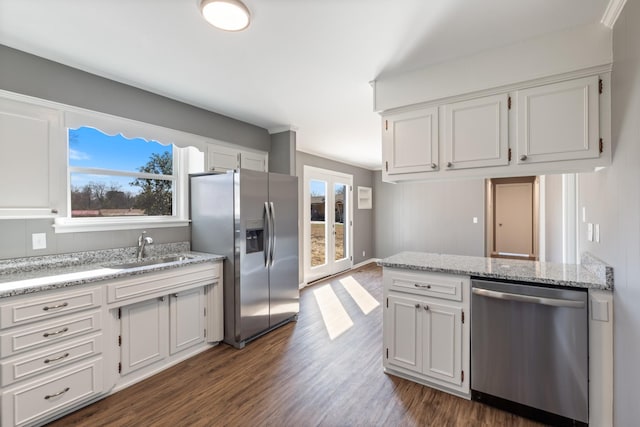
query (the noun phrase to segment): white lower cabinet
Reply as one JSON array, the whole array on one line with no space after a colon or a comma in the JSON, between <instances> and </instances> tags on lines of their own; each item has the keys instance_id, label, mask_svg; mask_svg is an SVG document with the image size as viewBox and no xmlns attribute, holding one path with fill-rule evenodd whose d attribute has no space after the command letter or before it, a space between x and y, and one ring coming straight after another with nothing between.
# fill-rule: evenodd
<instances>
[{"instance_id":1,"label":"white lower cabinet","mask_svg":"<svg viewBox=\"0 0 640 427\"><path fill-rule=\"evenodd\" d=\"M134 371L162 360L168 355L168 307L167 298L161 297L126 306L120 308L121 330L120 340L121 344L121 360L120 373L124 376Z\"/></svg>"},{"instance_id":2,"label":"white lower cabinet","mask_svg":"<svg viewBox=\"0 0 640 427\"><path fill-rule=\"evenodd\" d=\"M409 273L402 271L384 269L385 310L383 319L384 365L386 372L413 380L466 398L470 398L469 376L469 326L464 314L469 312L469 298L470 281L468 277L427 273ZM442 289L456 282L460 284L460 301L451 300L450 294L443 294L443 297L434 297L433 289ZM399 283L404 284L413 283L413 287L408 287L406 292L396 291Z\"/></svg>"},{"instance_id":3,"label":"white lower cabinet","mask_svg":"<svg viewBox=\"0 0 640 427\"><path fill-rule=\"evenodd\" d=\"M1 418L3 426L16 426L31 425L50 414L74 407L95 397L103 392L102 359L99 357L82 363L76 364L50 375L7 390L2 392L2 414Z\"/></svg>"},{"instance_id":4,"label":"white lower cabinet","mask_svg":"<svg viewBox=\"0 0 640 427\"><path fill-rule=\"evenodd\" d=\"M104 343L102 294L103 290L100 286L90 286L74 290L53 290L7 298L0 301L1 320L0 325L0 427L38 425L64 412L82 406L105 392L103 364L104 354Z\"/></svg>"},{"instance_id":5,"label":"white lower cabinet","mask_svg":"<svg viewBox=\"0 0 640 427\"><path fill-rule=\"evenodd\" d=\"M204 350L223 340L222 262L198 264L111 280L92 286L84 286L46 291L0 299L0 427L34 426L43 424L161 371Z\"/></svg>"},{"instance_id":6,"label":"white lower cabinet","mask_svg":"<svg viewBox=\"0 0 640 427\"><path fill-rule=\"evenodd\" d=\"M205 341L205 293L203 287L177 293L171 295L169 301L169 307L170 329L169 333L170 343L169 353L172 355Z\"/></svg>"}]
</instances>

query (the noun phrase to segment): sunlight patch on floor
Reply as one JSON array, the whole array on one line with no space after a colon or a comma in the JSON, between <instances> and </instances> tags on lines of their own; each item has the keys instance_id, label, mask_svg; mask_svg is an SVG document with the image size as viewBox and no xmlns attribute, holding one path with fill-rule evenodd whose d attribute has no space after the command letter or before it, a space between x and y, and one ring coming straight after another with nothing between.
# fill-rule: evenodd
<instances>
[{"instance_id":1,"label":"sunlight patch on floor","mask_svg":"<svg viewBox=\"0 0 640 427\"><path fill-rule=\"evenodd\" d=\"M349 276L339 280L339 281L359 307L364 314L368 314L381 304L352 276Z\"/></svg>"},{"instance_id":2,"label":"sunlight patch on floor","mask_svg":"<svg viewBox=\"0 0 640 427\"><path fill-rule=\"evenodd\" d=\"M331 340L336 338L353 326L353 322L330 285L326 285L314 290L313 293L320 310L325 326Z\"/></svg>"}]
</instances>

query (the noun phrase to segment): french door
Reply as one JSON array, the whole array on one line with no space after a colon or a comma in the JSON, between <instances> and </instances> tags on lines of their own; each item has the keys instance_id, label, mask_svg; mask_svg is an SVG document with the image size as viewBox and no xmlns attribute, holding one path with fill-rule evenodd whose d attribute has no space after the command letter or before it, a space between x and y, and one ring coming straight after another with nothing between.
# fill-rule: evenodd
<instances>
[{"instance_id":1,"label":"french door","mask_svg":"<svg viewBox=\"0 0 640 427\"><path fill-rule=\"evenodd\" d=\"M304 171L304 241L305 283L349 269L352 265L352 190L353 176L328 170L305 166Z\"/></svg>"}]
</instances>

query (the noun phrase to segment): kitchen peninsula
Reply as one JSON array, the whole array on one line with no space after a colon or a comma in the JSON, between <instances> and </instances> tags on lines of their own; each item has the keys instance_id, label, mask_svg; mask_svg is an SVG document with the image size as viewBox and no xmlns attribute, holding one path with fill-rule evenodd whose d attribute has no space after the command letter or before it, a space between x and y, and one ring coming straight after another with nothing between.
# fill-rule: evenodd
<instances>
[{"instance_id":1,"label":"kitchen peninsula","mask_svg":"<svg viewBox=\"0 0 640 427\"><path fill-rule=\"evenodd\" d=\"M383 335L383 364L386 373L402 377L464 398L477 400L507 409L515 402L514 413L533 408L549 418L536 418L554 425L557 416L592 425L608 425L612 415L612 360L613 310L612 306L613 272L611 267L587 253L583 254L580 264L565 264L520 260L414 252L402 252L377 262L383 269L384 300ZM513 381L536 383L532 390L553 390L560 397L551 399L546 392L532 398L513 386ZM550 372L570 372L568 380L545 387L546 378L557 377ZM491 393L484 393L482 382L490 376ZM542 372L531 375L535 364L541 365ZM557 403L561 396L571 396L566 404Z\"/></svg>"}]
</instances>

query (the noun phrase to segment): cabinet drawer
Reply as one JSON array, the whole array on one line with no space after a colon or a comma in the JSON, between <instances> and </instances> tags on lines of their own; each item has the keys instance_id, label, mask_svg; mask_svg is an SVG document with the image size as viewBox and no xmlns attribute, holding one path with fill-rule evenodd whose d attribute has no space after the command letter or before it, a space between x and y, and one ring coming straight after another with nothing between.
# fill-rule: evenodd
<instances>
[{"instance_id":1,"label":"cabinet drawer","mask_svg":"<svg viewBox=\"0 0 640 427\"><path fill-rule=\"evenodd\" d=\"M102 351L102 334L98 333L88 336L84 336L80 339L72 340L67 341L55 346L50 346L43 349L32 351L20 356L8 359L4 359L0 364L0 386L6 386L38 374L42 374L83 359L100 354Z\"/></svg>"},{"instance_id":2,"label":"cabinet drawer","mask_svg":"<svg viewBox=\"0 0 640 427\"><path fill-rule=\"evenodd\" d=\"M431 273L394 273L391 277L390 289L396 291L405 292L437 298L455 301L462 301L462 291L464 282L470 279L465 276L456 276L447 274Z\"/></svg>"},{"instance_id":3,"label":"cabinet drawer","mask_svg":"<svg viewBox=\"0 0 640 427\"><path fill-rule=\"evenodd\" d=\"M158 296L163 296L169 293L183 290L189 288L208 285L218 281L220 274L220 262L208 263L182 267L162 272L139 275L124 279L118 280L107 285L107 297L108 303L112 303L131 300L139 301Z\"/></svg>"},{"instance_id":4,"label":"cabinet drawer","mask_svg":"<svg viewBox=\"0 0 640 427\"><path fill-rule=\"evenodd\" d=\"M78 335L100 330L101 326L100 310L96 310L72 316L67 316L50 321L42 322L32 326L13 329L0 334L0 357L6 357L16 353L59 342Z\"/></svg>"},{"instance_id":5,"label":"cabinet drawer","mask_svg":"<svg viewBox=\"0 0 640 427\"><path fill-rule=\"evenodd\" d=\"M35 421L61 410L70 408L94 397L103 391L102 359L98 358L87 362L75 365L48 377L39 378L26 385L4 392L2 396L2 426L21 426Z\"/></svg>"},{"instance_id":6,"label":"cabinet drawer","mask_svg":"<svg viewBox=\"0 0 640 427\"><path fill-rule=\"evenodd\" d=\"M27 297L16 300L0 305L0 328L7 328L55 317L60 315L100 306L102 297L102 288L98 287L86 289L78 291L48 292L41 296L35 297Z\"/></svg>"}]
</instances>

